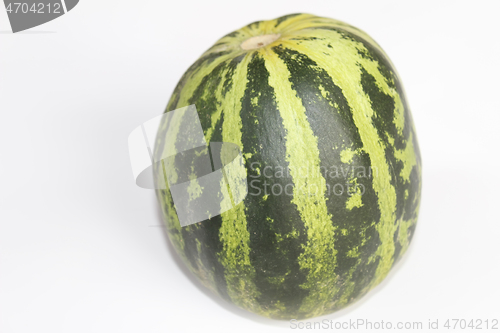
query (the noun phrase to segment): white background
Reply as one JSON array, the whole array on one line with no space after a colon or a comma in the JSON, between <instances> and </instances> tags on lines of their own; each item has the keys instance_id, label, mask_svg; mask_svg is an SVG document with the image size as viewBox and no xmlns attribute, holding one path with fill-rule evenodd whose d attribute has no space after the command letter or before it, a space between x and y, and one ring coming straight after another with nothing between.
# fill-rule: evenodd
<instances>
[{"instance_id":1,"label":"white background","mask_svg":"<svg viewBox=\"0 0 500 333\"><path fill-rule=\"evenodd\" d=\"M387 51L403 80L417 129L423 160L423 192L420 216L415 238L405 258L379 287L357 304L335 314L311 320L345 321L363 319L375 322L422 321L425 329L430 319L442 326L447 319L500 319L500 282L499 146L500 30L498 1L459 2L343 1L177 1L83 0L65 16L25 32L12 35L5 10L0 11L0 333L25 332L269 332L291 330L289 322L271 320L245 312L214 297L188 274L165 237L153 192L135 187L127 149L128 134L143 122L162 113L178 79L191 63L221 36L251 22L297 12L304 12L340 19L368 32Z\"/></svg>"}]
</instances>

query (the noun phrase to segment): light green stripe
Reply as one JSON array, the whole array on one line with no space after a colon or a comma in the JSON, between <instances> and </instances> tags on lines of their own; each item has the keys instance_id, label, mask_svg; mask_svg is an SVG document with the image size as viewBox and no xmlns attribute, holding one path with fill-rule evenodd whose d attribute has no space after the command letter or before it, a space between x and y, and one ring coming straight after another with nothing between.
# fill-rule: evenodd
<instances>
[{"instance_id":1,"label":"light green stripe","mask_svg":"<svg viewBox=\"0 0 500 333\"><path fill-rule=\"evenodd\" d=\"M392 265L395 248L393 236L397 227L395 223L396 195L395 189L391 184L391 176L385 154L385 146L378 135L377 130L371 120L374 114L369 98L364 92L361 83L361 66L375 77L377 83L382 91L394 97L394 91L388 86L378 68L378 63L359 56L358 49L364 48L363 44L344 39L335 31L325 30L323 34L334 48L329 48L325 44L303 41L301 45L289 40L284 44L306 54L322 68L325 69L336 85L341 88L346 99L353 112L353 118L363 143L363 149L370 157L372 168L376 168L378 172L373 174L373 187L378 197L378 204L381 214L380 220L376 226L381 243L372 259L380 258L374 281L368 289L381 282L388 273ZM323 52L330 54L325 56Z\"/></svg>"},{"instance_id":2,"label":"light green stripe","mask_svg":"<svg viewBox=\"0 0 500 333\"><path fill-rule=\"evenodd\" d=\"M305 298L299 311L307 312L309 316L316 316L322 314L325 308L331 307L331 302L337 290L334 270L336 265L334 244L335 232L332 222L332 216L328 214L325 195L326 189L326 182L321 173L318 145L318 141L311 128L305 113L306 111L288 79L289 73L285 64L275 53L263 50L262 53L266 60L265 64L270 74L269 83L275 90L276 101L286 132L286 142L287 160L294 185L292 202L296 205L306 229L308 238L307 244L304 245L304 252L298 257L300 268L307 271L307 281L301 286L309 291L309 295ZM301 170L306 162L311 166L307 173Z\"/></svg>"},{"instance_id":3,"label":"light green stripe","mask_svg":"<svg viewBox=\"0 0 500 333\"><path fill-rule=\"evenodd\" d=\"M226 113L230 111L239 111L241 108L241 99L243 95L247 80L246 75L246 69L248 64L249 58L247 55L236 67L235 71L231 77L232 87L223 98L223 92L225 80L221 80L216 90L209 93L215 93L216 99L222 104L218 104L216 110L211 115L211 127L207 129L205 137L207 142L210 142L217 124L221 116L223 111L230 117L232 117L231 113ZM227 66L220 76L224 79L231 67ZM239 128L241 128L241 124L238 124ZM233 121L231 118L229 121ZM226 129L228 132L230 129ZM241 133L240 135L240 141L241 139ZM245 74L242 73L243 70ZM225 118L224 122L226 122Z\"/></svg>"}]
</instances>

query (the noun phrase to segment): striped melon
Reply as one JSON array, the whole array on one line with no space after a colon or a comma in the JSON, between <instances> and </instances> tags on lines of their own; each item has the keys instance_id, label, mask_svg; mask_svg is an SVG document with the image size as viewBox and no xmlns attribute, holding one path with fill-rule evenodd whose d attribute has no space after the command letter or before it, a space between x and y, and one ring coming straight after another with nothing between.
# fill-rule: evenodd
<instances>
[{"instance_id":1,"label":"striped melon","mask_svg":"<svg viewBox=\"0 0 500 333\"><path fill-rule=\"evenodd\" d=\"M273 20L252 23L223 37L187 70L176 87L167 106L168 111L195 104L207 142L230 142L238 145L242 152L248 179L248 194L242 203L218 216L181 228L169 189L156 190L170 240L181 258L203 284L224 299L254 313L277 319L308 318L334 312L355 302L383 280L407 249L415 230L421 190L421 160L413 122L400 79L387 56L377 43L363 31L339 21L307 14L292 14ZM160 127L155 147L156 152L165 148L165 136ZM190 140L182 132L175 140Z\"/></svg>"}]
</instances>

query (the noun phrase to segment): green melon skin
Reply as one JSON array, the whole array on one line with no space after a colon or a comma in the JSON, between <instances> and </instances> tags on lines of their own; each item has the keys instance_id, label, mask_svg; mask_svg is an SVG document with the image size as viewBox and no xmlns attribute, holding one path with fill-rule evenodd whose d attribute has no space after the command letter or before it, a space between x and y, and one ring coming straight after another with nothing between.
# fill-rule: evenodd
<instances>
[{"instance_id":1,"label":"green melon skin","mask_svg":"<svg viewBox=\"0 0 500 333\"><path fill-rule=\"evenodd\" d=\"M223 37L200 57L182 76L167 106L168 111L195 104L207 142L229 142L239 145L244 159L248 183L248 195L238 206L210 219L184 227L180 226L170 191L166 189L156 190L170 240L183 261L205 286L224 299L244 309L266 317L289 320L315 317L335 312L357 301L382 281L408 248L415 231L421 191L421 160L415 129L401 82L390 60L378 44L363 31L337 20L306 14L292 14L273 20L252 23ZM165 128L160 127L154 153L161 152L166 147ZM185 133L178 133L175 140L189 140Z\"/></svg>"}]
</instances>

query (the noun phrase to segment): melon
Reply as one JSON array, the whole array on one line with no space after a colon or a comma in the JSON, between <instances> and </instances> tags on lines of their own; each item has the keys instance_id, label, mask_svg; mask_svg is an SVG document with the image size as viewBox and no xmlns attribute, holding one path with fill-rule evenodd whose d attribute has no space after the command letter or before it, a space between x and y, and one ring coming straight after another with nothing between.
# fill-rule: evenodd
<instances>
[{"instance_id":1,"label":"melon","mask_svg":"<svg viewBox=\"0 0 500 333\"><path fill-rule=\"evenodd\" d=\"M335 312L357 301L383 280L407 250L415 231L420 201L422 167L416 132L400 78L385 52L370 36L361 30L340 21L308 14L292 14L272 20L254 22L221 38L184 73L171 96L166 112L192 105L196 105L206 142L227 142L237 145L242 153L249 192L241 203L217 216L182 228L168 186L156 190L170 242L191 272L208 288L225 300L254 313L275 319L310 318ZM154 149L157 153L166 146L165 128L160 127ZM186 133L177 133L175 140L190 140Z\"/></svg>"}]
</instances>

